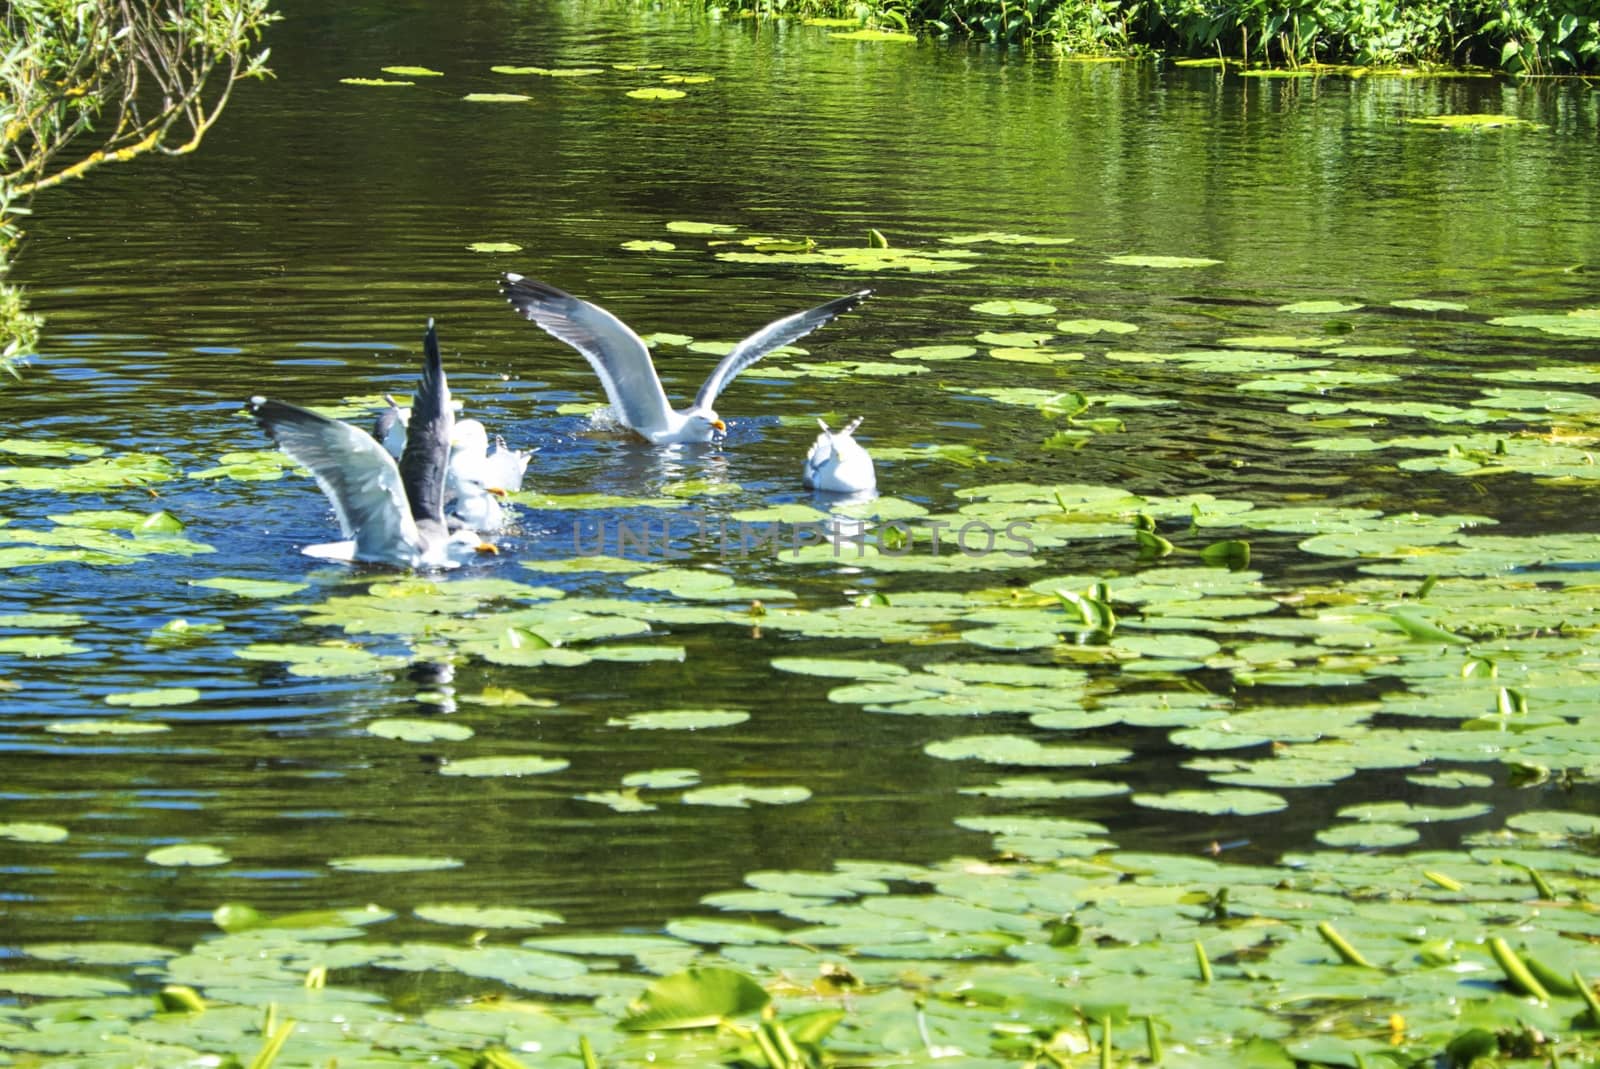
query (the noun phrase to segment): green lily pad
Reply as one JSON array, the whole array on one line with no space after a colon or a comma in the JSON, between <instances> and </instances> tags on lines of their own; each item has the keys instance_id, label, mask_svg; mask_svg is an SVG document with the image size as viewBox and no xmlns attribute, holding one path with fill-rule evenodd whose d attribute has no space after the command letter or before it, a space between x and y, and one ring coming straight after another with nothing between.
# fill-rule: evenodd
<instances>
[{"instance_id":1,"label":"green lily pad","mask_svg":"<svg viewBox=\"0 0 1600 1069\"><path fill-rule=\"evenodd\" d=\"M461 100L469 102L518 103L530 101L531 97L523 94L501 93L470 93L463 96Z\"/></svg>"},{"instance_id":2,"label":"green lily pad","mask_svg":"<svg viewBox=\"0 0 1600 1069\"><path fill-rule=\"evenodd\" d=\"M67 839L69 834L67 829L51 824L27 822L0 822L0 839L22 842L37 843L55 843Z\"/></svg>"},{"instance_id":3,"label":"green lily pad","mask_svg":"<svg viewBox=\"0 0 1600 1069\"><path fill-rule=\"evenodd\" d=\"M454 759L443 764L439 770L442 775L468 777L515 777L553 773L568 768L571 762L566 759L545 757L534 755L519 755Z\"/></svg>"},{"instance_id":4,"label":"green lily pad","mask_svg":"<svg viewBox=\"0 0 1600 1069\"><path fill-rule=\"evenodd\" d=\"M1092 335L1100 333L1115 334L1129 334L1137 331L1138 327L1134 324L1113 320L1090 318L1059 320L1055 325L1056 329L1063 333Z\"/></svg>"},{"instance_id":5,"label":"green lily pad","mask_svg":"<svg viewBox=\"0 0 1600 1069\"><path fill-rule=\"evenodd\" d=\"M1006 245L1056 246L1076 242L1075 238L1036 236L996 231L985 232L945 237L939 240L950 244L965 245L981 243L990 243Z\"/></svg>"},{"instance_id":6,"label":"green lily pad","mask_svg":"<svg viewBox=\"0 0 1600 1069\"><path fill-rule=\"evenodd\" d=\"M339 80L342 84L361 86L411 86L417 84L413 81L393 79L356 77L346 77Z\"/></svg>"},{"instance_id":7,"label":"green lily pad","mask_svg":"<svg viewBox=\"0 0 1600 1069\"><path fill-rule=\"evenodd\" d=\"M657 87L645 87L627 91L625 95L634 99L657 101L672 101L682 99L688 95L685 91L676 89Z\"/></svg>"},{"instance_id":8,"label":"green lily pad","mask_svg":"<svg viewBox=\"0 0 1600 1069\"><path fill-rule=\"evenodd\" d=\"M842 41L859 41L889 43L915 43L916 35L903 32L867 28L849 32L833 32L828 35L831 40Z\"/></svg>"},{"instance_id":9,"label":"green lily pad","mask_svg":"<svg viewBox=\"0 0 1600 1069\"><path fill-rule=\"evenodd\" d=\"M685 792L680 799L684 804L742 808L752 803L764 805L788 805L805 801L811 797L811 790L799 785L761 786L741 784L727 784L722 786L697 788Z\"/></svg>"},{"instance_id":10,"label":"green lily pad","mask_svg":"<svg viewBox=\"0 0 1600 1069\"><path fill-rule=\"evenodd\" d=\"M1318 842L1330 847L1346 849L1376 849L1408 845L1418 840L1421 836L1415 829L1404 825L1376 822L1364 822L1329 827L1318 831L1316 835Z\"/></svg>"},{"instance_id":11,"label":"green lily pad","mask_svg":"<svg viewBox=\"0 0 1600 1069\"><path fill-rule=\"evenodd\" d=\"M1358 310L1364 306L1360 303L1344 302L1333 300L1309 300L1278 306L1278 311L1294 314L1317 315L1334 315Z\"/></svg>"},{"instance_id":12,"label":"green lily pad","mask_svg":"<svg viewBox=\"0 0 1600 1069\"><path fill-rule=\"evenodd\" d=\"M750 713L740 710L712 709L684 709L637 713L625 717L608 719L607 724L637 730L698 730L732 725L748 721Z\"/></svg>"},{"instance_id":13,"label":"green lily pad","mask_svg":"<svg viewBox=\"0 0 1600 1069\"><path fill-rule=\"evenodd\" d=\"M219 577L191 581L189 585L221 590L247 598L272 598L286 596L308 588L309 584L304 582Z\"/></svg>"},{"instance_id":14,"label":"green lily pad","mask_svg":"<svg viewBox=\"0 0 1600 1069\"><path fill-rule=\"evenodd\" d=\"M171 730L170 726L159 722L146 721L85 719L52 722L46 726L46 730L57 734L80 735L134 735L159 733Z\"/></svg>"},{"instance_id":15,"label":"green lily pad","mask_svg":"<svg viewBox=\"0 0 1600 1069\"><path fill-rule=\"evenodd\" d=\"M202 695L198 689L190 687L169 687L130 692L107 694L103 700L109 705L136 708L161 708L194 703L200 700Z\"/></svg>"},{"instance_id":16,"label":"green lily pad","mask_svg":"<svg viewBox=\"0 0 1600 1069\"><path fill-rule=\"evenodd\" d=\"M366 729L370 734L385 738L411 742L462 741L473 736L473 729L465 725L441 720L424 720L397 718L386 718L370 722Z\"/></svg>"},{"instance_id":17,"label":"green lily pad","mask_svg":"<svg viewBox=\"0 0 1600 1069\"><path fill-rule=\"evenodd\" d=\"M1055 306L1041 302L1023 299L1004 299L1002 300L989 300L972 305L970 310L983 314L1001 316L1044 316L1056 312Z\"/></svg>"},{"instance_id":18,"label":"green lily pad","mask_svg":"<svg viewBox=\"0 0 1600 1069\"><path fill-rule=\"evenodd\" d=\"M1217 815L1255 815L1279 811L1286 808L1288 803L1280 796L1268 792L1246 789L1213 791L1176 791L1165 794L1135 793L1130 799L1134 804L1150 808Z\"/></svg>"},{"instance_id":19,"label":"green lily pad","mask_svg":"<svg viewBox=\"0 0 1600 1069\"><path fill-rule=\"evenodd\" d=\"M626 250L633 251L658 252L667 252L676 250L676 245L671 242L655 240L632 240L622 243L620 247Z\"/></svg>"},{"instance_id":20,"label":"green lily pad","mask_svg":"<svg viewBox=\"0 0 1600 1069\"><path fill-rule=\"evenodd\" d=\"M1116 265L1168 269L1205 267L1218 264L1222 261L1208 258L1156 255L1127 254L1108 258L1105 262Z\"/></svg>"},{"instance_id":21,"label":"green lily pad","mask_svg":"<svg viewBox=\"0 0 1600 1069\"><path fill-rule=\"evenodd\" d=\"M1043 767L1095 767L1123 762L1132 756L1132 751L1110 747L1045 745L1027 737L1012 735L975 735L928 743L923 750L931 756L947 760L975 759L988 763Z\"/></svg>"},{"instance_id":22,"label":"green lily pad","mask_svg":"<svg viewBox=\"0 0 1600 1069\"><path fill-rule=\"evenodd\" d=\"M154 865L169 867L211 867L225 864L232 860L230 856L217 847L205 844L175 844L150 850L145 856L145 860Z\"/></svg>"},{"instance_id":23,"label":"green lily pad","mask_svg":"<svg viewBox=\"0 0 1600 1069\"><path fill-rule=\"evenodd\" d=\"M542 910L512 907L494 907L467 905L430 904L415 907L414 912L420 919L437 924L477 928L514 929L532 929L565 923L559 914Z\"/></svg>"},{"instance_id":24,"label":"green lily pad","mask_svg":"<svg viewBox=\"0 0 1600 1069\"><path fill-rule=\"evenodd\" d=\"M481 241L471 243L465 247L470 251L485 253L513 253L522 251L522 246L512 242L503 242Z\"/></svg>"},{"instance_id":25,"label":"green lily pad","mask_svg":"<svg viewBox=\"0 0 1600 1069\"><path fill-rule=\"evenodd\" d=\"M397 855L366 855L331 859L326 863L332 868L340 871L370 873L390 873L435 871L459 868L465 863L457 859L446 857L411 856Z\"/></svg>"},{"instance_id":26,"label":"green lily pad","mask_svg":"<svg viewBox=\"0 0 1600 1069\"><path fill-rule=\"evenodd\" d=\"M978 351L975 346L956 344L918 346L899 349L893 351L889 354L896 359L920 361L942 361L963 359L975 355Z\"/></svg>"},{"instance_id":27,"label":"green lily pad","mask_svg":"<svg viewBox=\"0 0 1600 1069\"><path fill-rule=\"evenodd\" d=\"M434 77L443 76L444 72L420 66L395 65L381 68L384 73L392 74L404 77Z\"/></svg>"},{"instance_id":28,"label":"green lily pad","mask_svg":"<svg viewBox=\"0 0 1600 1069\"><path fill-rule=\"evenodd\" d=\"M721 967L698 967L655 981L639 998L632 1013L619 1022L619 1028L630 1031L643 1031L717 1027L734 1018L759 1013L771 999L759 983L741 973Z\"/></svg>"},{"instance_id":29,"label":"green lily pad","mask_svg":"<svg viewBox=\"0 0 1600 1069\"><path fill-rule=\"evenodd\" d=\"M1430 126L1446 130L1468 131L1505 128L1515 126L1525 126L1538 127L1537 123L1519 117L1501 114L1483 113L1472 113L1415 117L1411 117L1403 120L1410 124Z\"/></svg>"}]
</instances>

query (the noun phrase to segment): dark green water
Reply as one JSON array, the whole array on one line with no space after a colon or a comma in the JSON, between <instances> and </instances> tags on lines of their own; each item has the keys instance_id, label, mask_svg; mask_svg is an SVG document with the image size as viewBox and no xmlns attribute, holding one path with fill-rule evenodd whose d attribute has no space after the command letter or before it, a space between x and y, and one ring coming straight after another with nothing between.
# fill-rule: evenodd
<instances>
[{"instance_id":1,"label":"dark green water","mask_svg":"<svg viewBox=\"0 0 1600 1069\"><path fill-rule=\"evenodd\" d=\"M1257 81L1146 65L1060 63L956 46L836 43L815 27L709 23L696 15L578 3L292 4L272 36L274 81L244 86L199 155L114 168L39 198L17 275L49 322L41 353L6 390L5 434L164 454L187 472L265 443L239 407L254 392L311 405L410 387L424 318L437 318L456 395L515 446L538 449L529 482L544 492L652 495L671 481L724 475L742 489L702 504L723 512L800 499L798 471L814 413L864 414L871 446L965 443L991 456L981 471L913 461L879 464L882 490L946 510L964 485L1009 481L1112 483L1149 495L1204 491L1271 504L1290 499L1493 515L1515 533L1600 527L1574 489L1418 475L1363 456L1287 450L1284 401L1175 367L1099 360L1104 349L1210 348L1220 336L1285 330L1277 305L1313 299L1445 298L1487 314L1566 310L1594 301L1600 235L1600 97L1576 83L1514 85L1491 79ZM10 940L102 937L188 942L223 899L275 910L378 901L393 907L463 900L558 909L575 927L651 927L758 868L825 868L842 858L929 860L988 849L988 838L951 823L983 806L955 792L994 773L924 756L924 743L972 729L950 718L882 717L824 698L831 681L772 672L773 656L880 654L874 646L730 627L672 628L683 663L515 669L470 660L454 669L456 693L510 686L559 703L552 709L441 708L427 667L350 680L303 679L233 654L249 642L316 642L336 635L283 611L371 581L304 559L297 547L334 536L331 514L307 478L262 482L176 480L147 491L74 496L0 489L0 512L23 526L78 507L168 508L216 553L112 568L73 564L7 570L7 612L79 612L81 653L41 661L0 654L5 819L61 823L73 838L54 853L3 851ZM807 340L817 359L886 360L897 347L955 342L1012 325L968 310L997 296L1048 300L1061 314L1137 323L1136 341L1083 339L1089 360L1047 367L968 359L917 377L843 381L743 377L719 406L739 422L722 452L663 456L593 434L557 405L600 398L580 358L508 313L492 282L499 270L523 271L599 301L639 328L728 340L776 316L867 285L878 293L859 313ZM663 228L676 219L860 245L871 226L905 247L986 229L1074 237L1070 247L991 250L973 271L927 276L723 262ZM1333 792L1300 792L1286 815L1246 821L1180 817L1110 799L1035 809L1107 822L1125 847L1187 851L1227 839L1258 860L1301 845L1351 796L1407 797L1398 777L1371 772ZM1411 347L1396 397L1461 402L1475 370L1588 356L1592 342L1464 328L1458 320L1384 311L1359 340ZM697 768L703 780L805 785L814 797L796 806L616 813L575 797L660 766ZM941 383L1126 393L1176 404L1120 412L1127 427L1070 452L1044 452L1035 413L938 388ZM526 780L438 777L438 749L372 738L363 725L380 716L446 716L475 728L474 754L541 752L571 760L569 770ZM47 733L53 721L121 715L103 696L165 685L199 687L202 700L159 713L172 732L128 738ZM493 63L557 67L650 64L716 76L675 104L646 105L621 94L650 76L516 80L488 72ZM481 573L541 583L522 563L571 554L572 514L534 511ZM756 559L731 566L740 583L790 585L816 605L861 589L916 590L913 578L791 572ZM1096 739L1141 751L1117 776L1137 787L1197 783L1162 732L1113 728ZM622 731L607 719L673 706L744 707L753 717L734 731ZM465 869L395 877L335 872L328 858L377 853L457 856ZM1438 112L1507 112L1541 127L1453 136L1402 122ZM146 851L172 841L212 842L233 856L229 866L174 871L145 863ZM218 576L310 581L297 597L249 601L188 583ZM1136 569L1129 544L1048 552L1056 572ZM1123 252L1211 257L1222 263L1196 272L1129 271L1103 262ZM1264 535L1255 563L1267 576L1335 567ZM149 632L175 618L224 625L218 638L173 650L149 646ZM690 395L714 358L678 350L660 361L670 394ZM446 71L409 89L341 85L393 63ZM639 596L601 575L549 580L585 593ZM464 93L528 92L525 105L468 104ZM623 252L633 239L678 239L676 253ZM478 241L517 242L516 254L469 252ZM1528 794L1488 790L1502 808L1533 804Z\"/></svg>"}]
</instances>

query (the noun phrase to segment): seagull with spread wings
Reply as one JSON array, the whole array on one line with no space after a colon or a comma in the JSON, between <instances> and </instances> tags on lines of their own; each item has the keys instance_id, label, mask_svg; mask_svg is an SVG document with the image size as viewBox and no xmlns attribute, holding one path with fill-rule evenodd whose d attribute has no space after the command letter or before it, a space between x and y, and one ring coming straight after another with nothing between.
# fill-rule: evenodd
<instances>
[{"instance_id":1,"label":"seagull with spread wings","mask_svg":"<svg viewBox=\"0 0 1600 1069\"><path fill-rule=\"evenodd\" d=\"M305 547L304 553L326 559L363 562L406 568L455 567L479 551L494 551L473 531L464 529L452 534L445 519L444 502L454 417L434 326L430 318L424 340L425 356L399 464L376 437L357 427L284 402L254 396L249 403L252 416L285 453L308 469L333 506L345 541Z\"/></svg>"},{"instance_id":2,"label":"seagull with spread wings","mask_svg":"<svg viewBox=\"0 0 1600 1069\"><path fill-rule=\"evenodd\" d=\"M708 376L690 407L676 410L668 400L645 343L633 330L606 310L542 282L506 272L499 286L514 310L583 355L593 367L620 422L653 444L709 442L726 431L726 424L712 405L733 378L776 348L792 343L855 307L873 292L867 289L774 321L738 343Z\"/></svg>"}]
</instances>

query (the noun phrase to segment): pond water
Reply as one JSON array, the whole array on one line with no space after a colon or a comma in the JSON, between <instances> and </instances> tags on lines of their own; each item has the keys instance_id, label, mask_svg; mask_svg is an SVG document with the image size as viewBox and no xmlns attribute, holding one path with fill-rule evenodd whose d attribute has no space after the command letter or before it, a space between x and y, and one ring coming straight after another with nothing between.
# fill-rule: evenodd
<instances>
[{"instance_id":1,"label":"pond water","mask_svg":"<svg viewBox=\"0 0 1600 1069\"><path fill-rule=\"evenodd\" d=\"M9 942L94 937L188 945L223 900L269 909L471 902L554 910L575 930L652 930L757 870L830 869L843 858L922 863L1003 849L1049 854L1037 829L993 835L1012 816L1097 820L1121 848L1272 862L1338 825L1356 848L1381 846L1335 816L1358 801L1458 807L1459 820L1375 819L1394 842L1449 848L1525 809L1594 810L1584 718L1600 713L1591 580L1562 566L1600 560L1590 445L1600 413L1592 271L1600 256L1600 97L1578 83L1383 76L1264 79L1146 63L1074 63L950 44L833 40L828 29L589 3L315 4L294 0L272 35L274 80L244 86L198 155L113 168L39 198L17 276L49 323L40 353L6 389L0 723L6 820L64 827L63 842L5 844ZM422 582L313 562L298 548L335 537L331 511L303 472L277 472L241 402L257 392L366 419L379 394L411 388L425 319L437 319L455 396L515 447L536 449L519 525L483 563ZM869 286L868 303L737 380L718 406L735 424L722 448L653 451L588 427L597 384L580 357L507 311L493 281L517 270L600 302L637 328L726 343L785 313ZM1034 555L931 553L786 562L768 547L726 557L694 524L814 521L798 472L818 417L866 417L860 435L879 460L880 519L1026 525ZM590 571L569 561L597 528L672 520L678 558ZM657 359L670 394L686 401L717 356L666 342ZM1118 624L1097 630L1057 598L1105 580ZM1496 714L1536 717L1494 750L1471 745L1463 725ZM84 530L137 523L81 511L169 512L182 534ZM627 719L663 709L745 712L693 729ZM1222 539L1250 542L1248 570L1211 567L1193 552ZM1456 132L1408 120L1473 112L1527 123ZM223 864L165 865L149 851L178 844L214 846ZM460 862L391 873L335 862L375 855ZM1143 558L1132 527L1142 512L1179 553ZM759 236L816 242L818 254L712 242ZM682 99L637 99L627 91L666 86ZM384 735L468 728L422 742Z\"/></svg>"}]
</instances>

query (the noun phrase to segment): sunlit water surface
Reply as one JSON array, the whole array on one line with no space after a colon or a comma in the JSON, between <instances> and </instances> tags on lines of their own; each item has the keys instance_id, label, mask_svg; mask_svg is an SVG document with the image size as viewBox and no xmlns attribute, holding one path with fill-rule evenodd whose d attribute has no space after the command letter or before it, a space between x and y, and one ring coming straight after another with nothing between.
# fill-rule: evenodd
<instances>
[{"instance_id":1,"label":"sunlit water surface","mask_svg":"<svg viewBox=\"0 0 1600 1069\"><path fill-rule=\"evenodd\" d=\"M1593 275L1568 270L1600 254L1600 98L1580 86L1471 79L1252 80L1143 64L1075 64L940 44L840 43L812 26L709 22L696 15L586 3L292 4L272 35L274 80L244 86L198 155L111 168L39 198L17 276L49 323L40 353L6 389L5 435L164 455L186 473L266 443L240 407L255 392L312 405L410 388L425 318L437 319L456 396L515 446L537 449L529 480L539 491L653 496L685 479L731 480L737 491L687 503L719 514L794 501L812 415L862 416L868 445L969 444L989 458L976 468L926 460L879 463L883 492L948 511L964 486L1009 481L1109 483L1147 494L1183 493L1492 515L1510 532L1596 530L1580 491L1513 477L1486 483L1400 471L1380 455L1292 450L1284 396L1236 390L1240 377L1104 359L1107 349L1213 348L1220 337L1293 330L1276 306L1316 298L1366 302L1359 341L1413 348L1397 397L1462 402L1474 370L1586 355L1582 340L1467 330L1456 319L1385 310L1390 299L1429 297L1490 314L1572 309L1594 299ZM364 589L375 577L309 561L297 548L335 536L332 515L308 478L184 479L102 495L0 490L0 509L14 526L82 508L169 509L214 553L113 567L74 563L7 570L7 613L77 612L76 653L43 659L0 654L5 819L60 823L72 839L53 851L6 851L8 941L111 937L185 944L225 899L281 910L377 901L392 907L461 900L556 909L576 928L652 927L757 869L827 868L841 858L933 860L990 847L952 819L1002 808L956 789L992 781L996 770L929 758L926 743L977 730L1031 732L1025 718L886 717L825 699L835 680L773 672L775 655L971 658L973 650L919 650L726 626L656 628L687 653L679 662L518 669L467 659L443 680L433 664L347 679L304 678L234 653L250 643L314 643L344 636L285 609ZM870 285L872 301L804 342L816 359L889 360L891 351L1079 317L1131 322L1138 335L1067 339L1087 360L1044 366L973 357L916 376L833 380L745 376L722 399L735 428L723 449L654 454L556 409L600 397L584 362L508 312L492 281L499 270L523 271L599 301L640 329L729 341L777 315ZM1396 771L1295 794L1287 814L1214 820L1134 807L1123 797L1022 808L1106 822L1123 846L1193 852L1216 840L1257 861L1297 847L1352 797L1420 797ZM1071 246L987 246L971 271L924 275L720 261L672 220L860 246L874 227L898 246L941 248L939 238L992 230L1075 238ZM802 785L808 802L738 809L678 804L627 814L578 798L648 768L694 768L703 784ZM1118 411L1127 429L1048 452L1049 419L943 386L1032 386L1175 401ZM540 575L537 563L573 554L574 512L527 510L497 557L468 572L638 599L620 575ZM792 588L806 606L831 606L872 590L960 589L960 581L791 567L759 556L722 564L741 583ZM1205 784L1161 731L1114 727L1082 735L1139 752L1113 775L1137 789ZM566 770L537 777L466 779L437 775L441 760L465 754L541 754L571 761ZM748 723L696 732L628 730L607 722L640 711L689 707L748 709ZM391 717L450 718L477 731L471 743L416 745L371 736L365 724ZM1051 571L1082 574L1140 568L1131 538L1047 551ZM389 876L336 871L328 860L371 853L456 857L464 868ZM1403 123L1436 112L1507 112L1543 125L1463 137ZM1295 536L1259 535L1253 564L1270 578L1344 568L1294 551ZM150 849L176 841L215 844L233 859L217 868L170 869L145 862ZM154 735L66 735L47 726L92 717L159 719L173 730ZM670 394L686 400L715 357L670 347L659 360ZM659 76L617 63L714 76L671 104L625 97ZM199 701L149 712L107 706L104 696L179 685L199 689ZM309 582L297 595L251 599L193 583L219 577ZM1059 314L1023 324L969 310L995 297L1048 301ZM1213 257L1215 267L1166 271L1110 266L1120 253ZM341 85L398 63L444 71L407 88ZM604 75L559 79L491 74L491 64L608 68ZM150 632L176 619L224 628L187 645L151 644ZM456 700L499 686L556 704L501 709ZM1499 787L1474 793L1506 809L1541 803L1538 794ZM526 104L467 103L471 92L526 92ZM407 654L404 640L353 635L377 653ZM1472 823L1424 830L1424 842L1449 843ZM677 251L624 251L633 240L674 240ZM470 252L473 242L516 242L519 253ZM1102 693L1146 684L1105 671ZM693 560L718 564L714 548L684 539ZM1194 672L1195 687L1226 687L1226 677Z\"/></svg>"}]
</instances>

